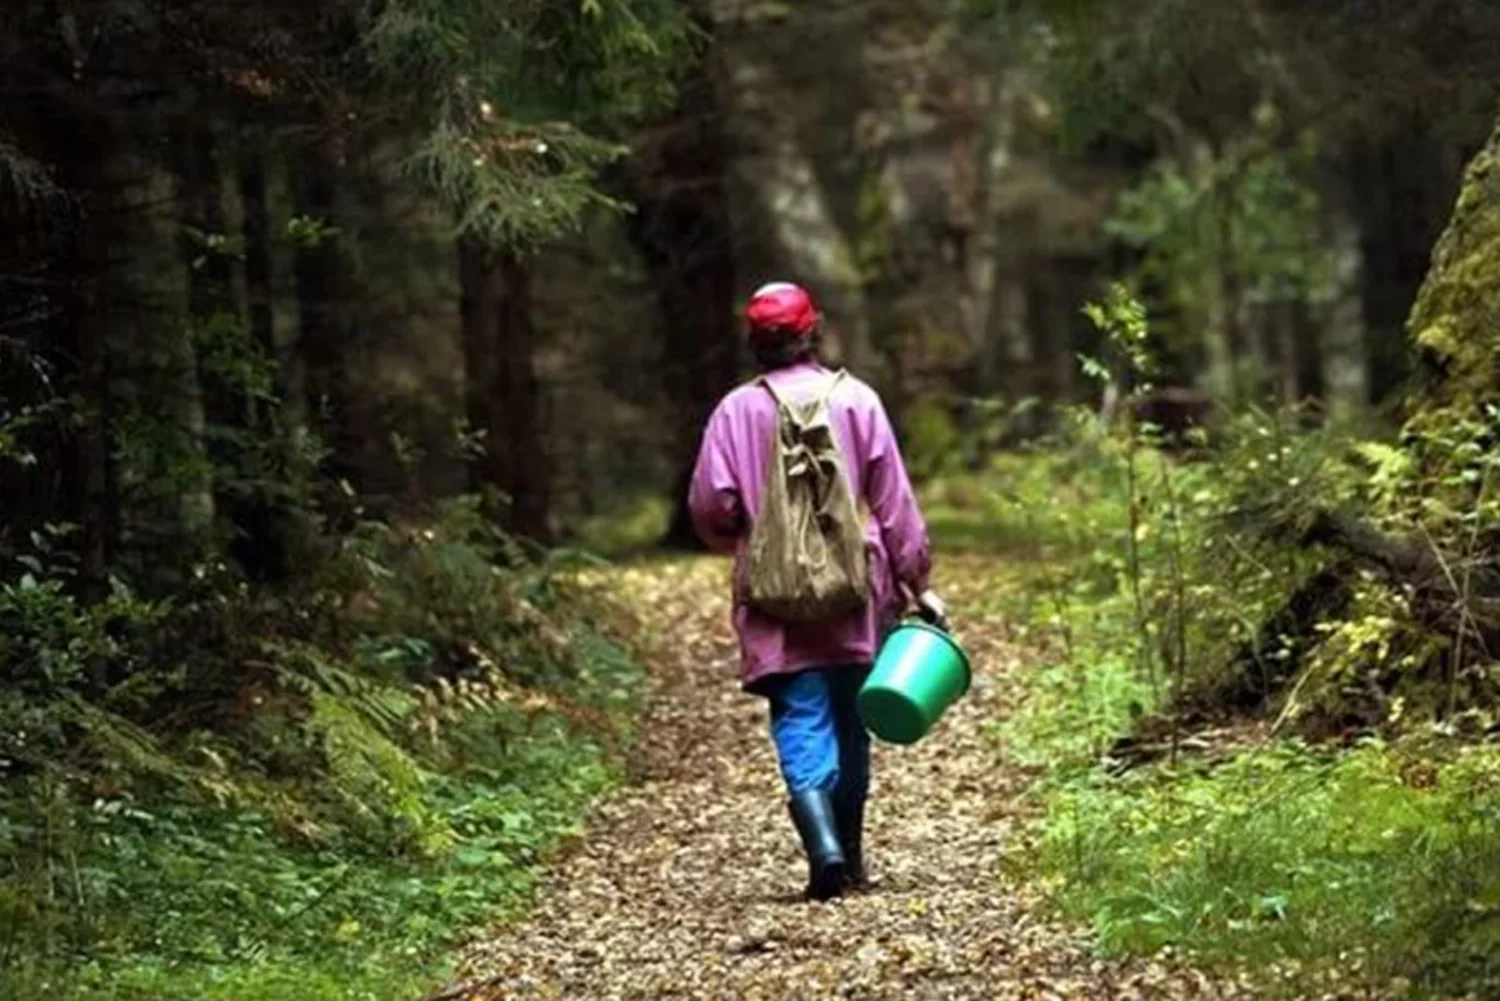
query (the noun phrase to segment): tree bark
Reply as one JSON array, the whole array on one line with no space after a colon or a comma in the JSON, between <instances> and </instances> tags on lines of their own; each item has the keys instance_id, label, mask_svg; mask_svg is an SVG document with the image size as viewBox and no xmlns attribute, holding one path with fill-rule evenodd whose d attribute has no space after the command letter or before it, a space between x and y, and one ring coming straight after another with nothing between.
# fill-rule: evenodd
<instances>
[{"instance_id":1,"label":"tree bark","mask_svg":"<svg viewBox=\"0 0 1500 1001\"><path fill-rule=\"evenodd\" d=\"M473 240L461 239L459 243L460 309L465 376L465 409L470 432L482 436L482 449L471 458L469 466L470 489L485 496L486 512L498 522L506 522L508 498L490 496L495 492L508 493L513 476L510 466L511 457L506 429L497 418L497 405L493 394L500 372L500 311L503 294L499 272L493 264L493 251Z\"/></svg>"},{"instance_id":2,"label":"tree bark","mask_svg":"<svg viewBox=\"0 0 1500 1001\"><path fill-rule=\"evenodd\" d=\"M237 176L244 250L243 270L250 348L272 367L271 400L245 400L248 425L262 442L262 453L278 466L287 453L287 443L282 433L283 423L277 411L285 399L285 385L280 366L274 314L270 207L265 157L255 137L238 153ZM252 578L271 581L284 579L290 571L289 543L294 517L283 501L263 490L255 490L232 510L237 532L235 558Z\"/></svg>"},{"instance_id":3,"label":"tree bark","mask_svg":"<svg viewBox=\"0 0 1500 1001\"><path fill-rule=\"evenodd\" d=\"M264 401L254 399L234 375L211 364L224 347L211 342L231 341L234 351L275 359L274 329L271 325L269 224L263 163L249 151L236 167L242 213L241 228L245 249L244 267L250 316L242 316L234 289L235 259L227 249L217 249L205 240L230 237L231 227L226 210L225 172L215 135L206 128L193 128L184 147L180 180L187 224L199 234L187 236L184 247L189 273L189 315L200 338L199 373L209 428L209 454L214 470L214 508L229 530L228 553L249 578L262 581L282 579L289 570L282 531L285 513L262 485L267 478L266 458L276 448L274 416Z\"/></svg>"},{"instance_id":4,"label":"tree bark","mask_svg":"<svg viewBox=\"0 0 1500 1001\"><path fill-rule=\"evenodd\" d=\"M342 237L333 232L297 246L293 266L298 312L298 328L294 349L303 387L308 427L321 437L330 454L323 468L331 478L354 480L360 439L354 426L353 399L348 387L348 366L356 343L355 284ZM331 228L338 224L337 174L327 152L312 149L300 157L293 174L293 198L297 214Z\"/></svg>"},{"instance_id":5,"label":"tree bark","mask_svg":"<svg viewBox=\"0 0 1500 1001\"><path fill-rule=\"evenodd\" d=\"M1353 216L1337 207L1330 215L1328 244L1332 278L1331 301L1319 313L1317 321L1322 330L1323 372L1329 409L1334 415L1356 413L1367 406L1371 397L1367 350L1367 328L1362 298L1365 285L1363 250L1364 242Z\"/></svg>"},{"instance_id":6,"label":"tree bark","mask_svg":"<svg viewBox=\"0 0 1500 1001\"><path fill-rule=\"evenodd\" d=\"M77 529L70 542L77 560L76 593L83 602L94 603L107 597L121 533L121 515L115 450L111 446L115 401L111 377L117 276L111 254L122 240L121 184L110 172L112 161L106 151L118 150L120 139L102 126L91 134L85 128L65 128L54 134L50 161L57 166L57 182L74 200L75 208L65 224L50 232L50 343L46 346L59 396L83 401L61 432L58 451L60 472L55 520L73 525ZM93 658L88 667L88 683L97 693L111 684L104 658Z\"/></svg>"},{"instance_id":7,"label":"tree bark","mask_svg":"<svg viewBox=\"0 0 1500 1001\"><path fill-rule=\"evenodd\" d=\"M206 128L191 127L179 152L179 198L186 230L182 239L182 252L188 273L188 312L199 346L213 338L226 336L229 332L213 328L234 321L238 317L233 288L233 260L228 251L208 241L230 236L224 205L223 177L217 154L215 136ZM198 352L199 380L203 388L205 411L210 425L237 430L247 427L247 407L243 395L208 363L213 355ZM220 448L211 457L219 469L227 469L234 459ZM216 497L222 493L216 484Z\"/></svg>"},{"instance_id":8,"label":"tree bark","mask_svg":"<svg viewBox=\"0 0 1500 1001\"><path fill-rule=\"evenodd\" d=\"M76 284L60 317L66 327L59 339L74 362L71 376L64 384L71 384L86 402L75 430L66 441L65 519L79 526L81 543L79 580L83 598L88 601L101 600L108 592L107 578L117 544L119 509L116 487L115 458L109 443L113 412L113 398L110 383L110 348L101 286L105 280L102 270L87 250L79 249L67 268Z\"/></svg>"},{"instance_id":9,"label":"tree bark","mask_svg":"<svg viewBox=\"0 0 1500 1001\"><path fill-rule=\"evenodd\" d=\"M271 237L271 225L266 164L264 153L256 144L241 150L238 166L238 185L242 215L242 231L244 239L244 273L249 330L253 345L265 359L276 360L279 353L274 318ZM261 414L257 423L263 424L265 415Z\"/></svg>"},{"instance_id":10,"label":"tree bark","mask_svg":"<svg viewBox=\"0 0 1500 1001\"><path fill-rule=\"evenodd\" d=\"M466 238L459 243L462 339L465 359L465 401L471 429L485 433L483 452L471 462L470 477L473 488L487 495L488 512L509 531L542 544L551 542L549 473L543 436L540 391L535 365L536 337L532 313L529 275L525 264L514 250L489 248Z\"/></svg>"},{"instance_id":11,"label":"tree bark","mask_svg":"<svg viewBox=\"0 0 1500 1001\"><path fill-rule=\"evenodd\" d=\"M1322 401L1326 393L1323 360L1322 330L1304 301L1287 303L1285 328L1287 340L1283 364L1286 375L1286 402L1294 406Z\"/></svg>"},{"instance_id":12,"label":"tree bark","mask_svg":"<svg viewBox=\"0 0 1500 1001\"><path fill-rule=\"evenodd\" d=\"M714 24L721 37L715 66L721 80L727 141L734 152L728 164L732 230L747 286L739 289L742 295L764 280L781 277L802 282L813 289L824 315L825 348L842 362L886 389L884 361L872 344L870 301L850 233L841 225L838 192L829 190L818 172L818 158L804 141L809 103L807 88L818 82L816 76L798 81L777 61L787 45L803 50L807 36L795 21L770 27L755 22L740 5L718 4L724 9ZM821 137L822 145L844 135Z\"/></svg>"}]
</instances>

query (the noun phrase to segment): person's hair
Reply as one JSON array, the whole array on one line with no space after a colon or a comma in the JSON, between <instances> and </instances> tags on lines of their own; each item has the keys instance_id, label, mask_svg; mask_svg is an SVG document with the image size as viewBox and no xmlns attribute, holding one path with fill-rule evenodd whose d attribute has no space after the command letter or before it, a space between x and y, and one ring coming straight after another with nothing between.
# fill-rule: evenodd
<instances>
[{"instance_id":1,"label":"person's hair","mask_svg":"<svg viewBox=\"0 0 1500 1001\"><path fill-rule=\"evenodd\" d=\"M821 324L810 333L800 335L789 329L777 328L758 332L751 345L751 352L757 367L761 372L769 372L818 357L821 337Z\"/></svg>"}]
</instances>

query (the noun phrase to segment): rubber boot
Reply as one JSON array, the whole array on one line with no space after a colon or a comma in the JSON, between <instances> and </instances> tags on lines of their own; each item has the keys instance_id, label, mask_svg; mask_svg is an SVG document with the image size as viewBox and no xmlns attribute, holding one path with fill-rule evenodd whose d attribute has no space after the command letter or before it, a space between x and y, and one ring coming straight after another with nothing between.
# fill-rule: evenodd
<instances>
[{"instance_id":1,"label":"rubber boot","mask_svg":"<svg viewBox=\"0 0 1500 1001\"><path fill-rule=\"evenodd\" d=\"M863 856L863 833L865 804L862 799L840 798L835 805L835 814L839 832L839 837L845 860L845 876L847 887L856 890L865 890L869 884Z\"/></svg>"},{"instance_id":2,"label":"rubber boot","mask_svg":"<svg viewBox=\"0 0 1500 1001\"><path fill-rule=\"evenodd\" d=\"M809 863L809 879L806 895L811 900L824 901L840 895L844 888L846 878L845 859L831 797L826 791L811 790L793 795L790 799L789 806L794 824L802 841Z\"/></svg>"}]
</instances>

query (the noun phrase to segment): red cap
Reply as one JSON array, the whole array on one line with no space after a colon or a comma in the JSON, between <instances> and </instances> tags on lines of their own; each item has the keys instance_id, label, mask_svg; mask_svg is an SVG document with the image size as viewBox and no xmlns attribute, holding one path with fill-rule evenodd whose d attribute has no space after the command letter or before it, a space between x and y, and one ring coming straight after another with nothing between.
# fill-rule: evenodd
<instances>
[{"instance_id":1,"label":"red cap","mask_svg":"<svg viewBox=\"0 0 1500 1001\"><path fill-rule=\"evenodd\" d=\"M745 317L749 324L751 340L757 339L757 334L781 330L802 337L810 335L818 325L819 315L809 293L798 285L785 282L774 282L763 286L752 295L745 311Z\"/></svg>"}]
</instances>

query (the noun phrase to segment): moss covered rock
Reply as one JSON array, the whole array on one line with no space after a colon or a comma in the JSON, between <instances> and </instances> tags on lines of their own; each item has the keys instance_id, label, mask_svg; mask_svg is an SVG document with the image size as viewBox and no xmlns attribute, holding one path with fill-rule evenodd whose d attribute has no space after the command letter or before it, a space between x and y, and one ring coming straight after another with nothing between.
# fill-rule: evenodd
<instances>
[{"instance_id":1,"label":"moss covered rock","mask_svg":"<svg viewBox=\"0 0 1500 1001\"><path fill-rule=\"evenodd\" d=\"M1500 400L1500 268L1500 130L1500 125L1467 167L1452 218L1435 249L1432 264L1407 323L1409 331L1426 364L1427 382L1412 399L1413 431L1430 431L1461 413L1471 413L1483 403Z\"/></svg>"}]
</instances>

